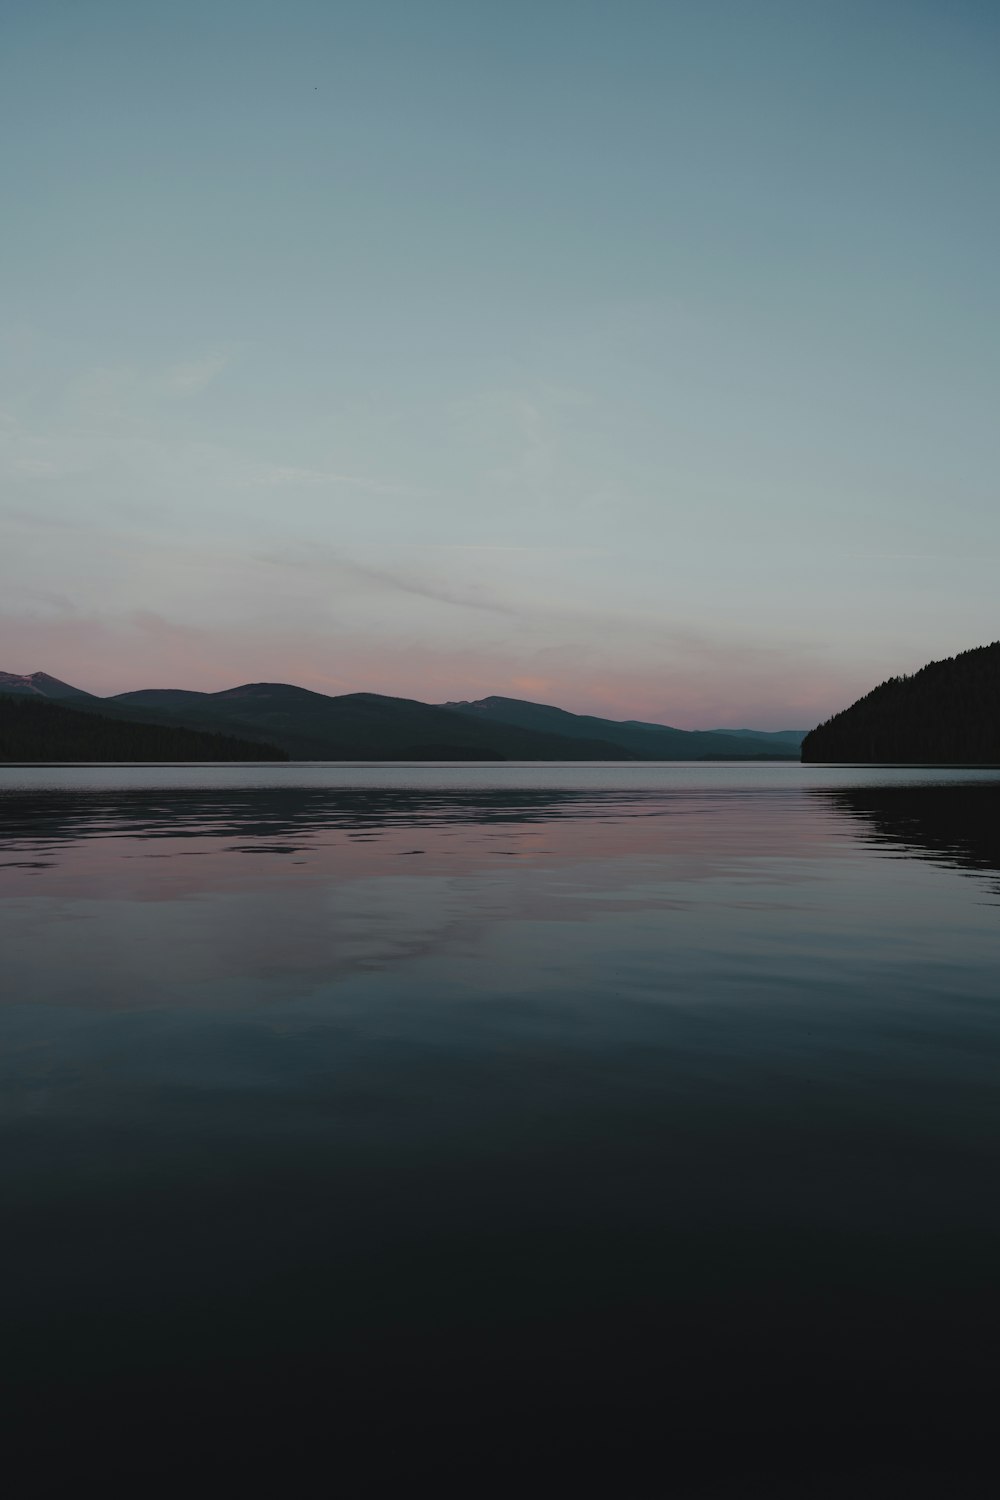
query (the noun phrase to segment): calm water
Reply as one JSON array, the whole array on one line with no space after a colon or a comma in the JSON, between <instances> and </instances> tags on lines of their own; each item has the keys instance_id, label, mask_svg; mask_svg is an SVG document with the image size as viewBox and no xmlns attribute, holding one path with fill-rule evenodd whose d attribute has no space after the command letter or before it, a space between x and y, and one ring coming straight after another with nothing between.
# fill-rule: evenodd
<instances>
[{"instance_id":1,"label":"calm water","mask_svg":"<svg viewBox=\"0 0 1000 1500\"><path fill-rule=\"evenodd\" d=\"M326 1452L324 1492L395 1493L419 1477L463 1493L577 1493L591 1475L613 1494L885 1494L886 1477L964 1495L991 1461L1000 1309L1000 778L995 773L783 766L545 766L6 767L0 773L4 1251L6 1407L42 1474L65 1458L134 1483L175 1458L219 1465L232 1476Z\"/></svg>"}]
</instances>

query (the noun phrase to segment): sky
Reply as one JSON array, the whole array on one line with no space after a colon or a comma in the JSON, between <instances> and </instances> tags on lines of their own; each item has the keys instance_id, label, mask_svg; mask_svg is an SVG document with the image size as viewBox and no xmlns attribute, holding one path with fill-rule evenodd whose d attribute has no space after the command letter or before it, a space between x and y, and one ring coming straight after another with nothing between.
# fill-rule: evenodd
<instances>
[{"instance_id":1,"label":"sky","mask_svg":"<svg viewBox=\"0 0 1000 1500\"><path fill-rule=\"evenodd\" d=\"M96 693L288 680L323 692L376 691L438 702L498 693L685 727L811 727L888 676L1000 637L999 276L1000 6L985 0L409 0L38 0L0 10L0 585L0 669L48 672Z\"/></svg>"}]
</instances>

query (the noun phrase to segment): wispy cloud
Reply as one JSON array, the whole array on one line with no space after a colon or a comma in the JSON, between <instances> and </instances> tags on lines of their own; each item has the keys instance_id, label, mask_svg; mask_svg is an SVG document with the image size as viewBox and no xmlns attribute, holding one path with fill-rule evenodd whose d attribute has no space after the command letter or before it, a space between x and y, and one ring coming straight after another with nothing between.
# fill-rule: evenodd
<instances>
[{"instance_id":1,"label":"wispy cloud","mask_svg":"<svg viewBox=\"0 0 1000 1500\"><path fill-rule=\"evenodd\" d=\"M351 488L369 493L388 495L414 495L421 492L414 488L361 475L290 465L265 464L249 468L245 474L245 482L254 485L274 487L302 487L319 489L331 487Z\"/></svg>"},{"instance_id":2,"label":"wispy cloud","mask_svg":"<svg viewBox=\"0 0 1000 1500\"><path fill-rule=\"evenodd\" d=\"M216 690L253 680L288 681L332 693L366 690L439 702L499 693L548 701L576 711L705 728L735 716L757 728L808 727L870 686L871 666L850 674L828 670L817 676L816 663L791 658L784 663L780 683L749 660L705 662L629 658L617 649L597 649L593 640L539 646L534 634L475 643L453 634L448 642L383 637L366 630L336 628L321 620L180 622L157 610L79 611L53 600L0 617L4 670L45 670L88 690L104 694L149 686L180 686Z\"/></svg>"},{"instance_id":3,"label":"wispy cloud","mask_svg":"<svg viewBox=\"0 0 1000 1500\"><path fill-rule=\"evenodd\" d=\"M502 554L554 556L607 556L607 549L596 547L577 547L536 544L517 545L490 543L437 543L405 543L406 550L442 552L498 553Z\"/></svg>"},{"instance_id":4,"label":"wispy cloud","mask_svg":"<svg viewBox=\"0 0 1000 1500\"><path fill-rule=\"evenodd\" d=\"M228 352L218 351L187 362L178 363L167 368L164 377L164 383L167 389L173 393L182 396L192 395L201 391L213 381L224 371L231 361L231 356Z\"/></svg>"},{"instance_id":5,"label":"wispy cloud","mask_svg":"<svg viewBox=\"0 0 1000 1500\"><path fill-rule=\"evenodd\" d=\"M984 560L982 554L964 553L938 552L880 552L852 553L846 554L849 560L928 560L938 563L952 561Z\"/></svg>"},{"instance_id":6,"label":"wispy cloud","mask_svg":"<svg viewBox=\"0 0 1000 1500\"><path fill-rule=\"evenodd\" d=\"M520 613L515 605L501 599L424 577L409 570L371 564L329 548L311 548L308 553L297 551L271 551L253 554L254 561L271 566L300 571L308 574L327 573L340 576L349 576L378 590L413 596L448 606L505 615L516 615Z\"/></svg>"}]
</instances>

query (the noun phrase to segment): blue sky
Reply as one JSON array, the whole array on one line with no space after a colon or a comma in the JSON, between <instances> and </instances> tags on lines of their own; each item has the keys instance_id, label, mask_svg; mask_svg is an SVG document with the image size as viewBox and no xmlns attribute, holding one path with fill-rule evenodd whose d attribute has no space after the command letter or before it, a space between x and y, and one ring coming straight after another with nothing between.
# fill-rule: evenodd
<instances>
[{"instance_id":1,"label":"blue sky","mask_svg":"<svg viewBox=\"0 0 1000 1500\"><path fill-rule=\"evenodd\" d=\"M0 357L0 667L49 671L97 692L281 678L332 692L366 688L437 700L501 692L675 724L811 725L888 675L997 637L1000 542L997 312L1000 11L988 4L510 0L138 3L36 3L7 9L0 29L2 173L6 218Z\"/></svg>"}]
</instances>

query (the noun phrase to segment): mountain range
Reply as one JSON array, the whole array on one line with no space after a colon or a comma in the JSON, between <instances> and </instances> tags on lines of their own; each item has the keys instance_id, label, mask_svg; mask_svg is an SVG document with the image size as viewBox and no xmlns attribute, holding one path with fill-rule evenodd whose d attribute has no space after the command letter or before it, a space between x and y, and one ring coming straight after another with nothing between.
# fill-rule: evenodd
<instances>
[{"instance_id":1,"label":"mountain range","mask_svg":"<svg viewBox=\"0 0 1000 1500\"><path fill-rule=\"evenodd\" d=\"M240 761L287 760L289 756L276 747L226 734L193 730L174 723L143 723L108 714L78 709L75 699L51 698L39 693L24 692L0 698L0 763L51 762L93 762Z\"/></svg>"},{"instance_id":2,"label":"mountain range","mask_svg":"<svg viewBox=\"0 0 1000 1500\"><path fill-rule=\"evenodd\" d=\"M1000 641L929 664L911 676L892 677L812 731L687 730L636 720L616 721L504 696L432 704L366 692L332 696L283 683L252 683L214 693L177 689L147 689L101 698L43 672L22 675L0 672L0 760L105 759L482 760L565 761L796 760L814 762L1000 764Z\"/></svg>"},{"instance_id":3,"label":"mountain range","mask_svg":"<svg viewBox=\"0 0 1000 1500\"><path fill-rule=\"evenodd\" d=\"M23 698L107 720L234 737L261 750L261 758L272 758L275 751L300 760L580 760L797 759L801 731L685 731L662 725L604 719L510 698L496 697L438 705L368 693L329 696L289 684L255 682L213 694L180 689L148 689L100 698L42 672L23 675L0 672L0 693L9 705ZM23 743L17 757L3 747L4 700L0 697L0 759L74 758L70 755L28 754Z\"/></svg>"},{"instance_id":4,"label":"mountain range","mask_svg":"<svg viewBox=\"0 0 1000 1500\"><path fill-rule=\"evenodd\" d=\"M524 729L576 739L587 738L609 741L635 758L645 760L750 757L798 758L798 747L804 735L803 731L684 731L668 726L632 720L616 721L568 712L559 708L500 696L491 696L479 700L449 702L439 706L445 710L466 715L484 723L514 725Z\"/></svg>"}]
</instances>

